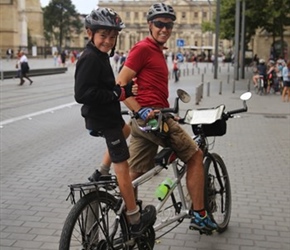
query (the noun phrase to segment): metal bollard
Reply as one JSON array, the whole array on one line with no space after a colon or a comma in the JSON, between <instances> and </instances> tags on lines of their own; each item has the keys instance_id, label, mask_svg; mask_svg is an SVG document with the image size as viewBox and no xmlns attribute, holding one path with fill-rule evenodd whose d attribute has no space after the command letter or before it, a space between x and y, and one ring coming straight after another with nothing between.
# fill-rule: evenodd
<instances>
[{"instance_id":1,"label":"metal bollard","mask_svg":"<svg viewBox=\"0 0 290 250\"><path fill-rule=\"evenodd\" d=\"M249 78L247 86L247 91L250 91L250 82L251 82Z\"/></svg>"},{"instance_id":2,"label":"metal bollard","mask_svg":"<svg viewBox=\"0 0 290 250\"><path fill-rule=\"evenodd\" d=\"M201 81L203 84L204 80L204 74L202 74L201 77Z\"/></svg>"},{"instance_id":3,"label":"metal bollard","mask_svg":"<svg viewBox=\"0 0 290 250\"><path fill-rule=\"evenodd\" d=\"M208 82L207 85L207 95L209 98L210 94L210 82Z\"/></svg>"},{"instance_id":4,"label":"metal bollard","mask_svg":"<svg viewBox=\"0 0 290 250\"><path fill-rule=\"evenodd\" d=\"M230 79L230 75L228 73L227 78L227 84L229 84Z\"/></svg>"},{"instance_id":5,"label":"metal bollard","mask_svg":"<svg viewBox=\"0 0 290 250\"><path fill-rule=\"evenodd\" d=\"M233 88L232 93L235 93L235 80L233 80Z\"/></svg>"},{"instance_id":6,"label":"metal bollard","mask_svg":"<svg viewBox=\"0 0 290 250\"><path fill-rule=\"evenodd\" d=\"M220 81L219 92L220 96L222 93L222 81Z\"/></svg>"}]
</instances>

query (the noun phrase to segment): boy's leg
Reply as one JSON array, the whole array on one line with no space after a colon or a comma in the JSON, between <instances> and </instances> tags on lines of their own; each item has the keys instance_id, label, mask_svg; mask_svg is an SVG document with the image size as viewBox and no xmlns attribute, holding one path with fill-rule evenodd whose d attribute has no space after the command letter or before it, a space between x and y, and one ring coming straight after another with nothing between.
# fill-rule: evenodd
<instances>
[{"instance_id":1,"label":"boy's leg","mask_svg":"<svg viewBox=\"0 0 290 250\"><path fill-rule=\"evenodd\" d=\"M108 150L106 150L103 157L102 162L99 167L88 179L93 182L94 181L98 181L101 175L109 175L110 170L111 166L111 159ZM125 123L122 129L123 134L126 139L129 137L130 133L130 127L129 125Z\"/></svg>"}]
</instances>

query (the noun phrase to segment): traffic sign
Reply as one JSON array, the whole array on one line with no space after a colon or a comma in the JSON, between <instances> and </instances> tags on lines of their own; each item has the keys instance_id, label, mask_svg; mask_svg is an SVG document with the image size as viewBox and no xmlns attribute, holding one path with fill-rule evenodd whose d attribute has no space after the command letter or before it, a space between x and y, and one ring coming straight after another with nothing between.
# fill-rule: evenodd
<instances>
[{"instance_id":1,"label":"traffic sign","mask_svg":"<svg viewBox=\"0 0 290 250\"><path fill-rule=\"evenodd\" d=\"M177 39L177 45L178 47L182 47L186 44L185 43L184 39Z\"/></svg>"}]
</instances>

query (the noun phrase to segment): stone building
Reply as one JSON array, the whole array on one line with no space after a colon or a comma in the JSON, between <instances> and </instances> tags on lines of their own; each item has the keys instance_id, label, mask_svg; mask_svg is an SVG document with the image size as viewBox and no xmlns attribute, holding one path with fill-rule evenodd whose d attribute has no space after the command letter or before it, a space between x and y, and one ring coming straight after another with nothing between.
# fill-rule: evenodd
<instances>
[{"instance_id":1,"label":"stone building","mask_svg":"<svg viewBox=\"0 0 290 250\"><path fill-rule=\"evenodd\" d=\"M1 55L4 56L8 48L13 49L15 53L20 49L27 49L29 40L31 44L38 46L44 46L43 25L43 15L40 4L40 0L0 0L0 33L1 37L0 42L0 47Z\"/></svg>"},{"instance_id":2,"label":"stone building","mask_svg":"<svg viewBox=\"0 0 290 250\"><path fill-rule=\"evenodd\" d=\"M215 41L215 34L211 32L202 33L201 26L203 21L212 21L215 14L215 1L199 0L168 0L166 1L159 1L172 5L176 13L177 17L172 34L166 45L169 49L169 51L176 52L180 50L183 50L184 46L189 46L213 48ZM148 35L148 27L146 17L149 7L157 1L148 0L144 1L124 0L117 1L111 0L99 0L99 7L110 7L120 14L121 18L127 27L121 32L118 43L118 50L123 51L128 51L135 43ZM220 46L222 50L227 49L230 45L228 41L221 41Z\"/></svg>"},{"instance_id":3,"label":"stone building","mask_svg":"<svg viewBox=\"0 0 290 250\"><path fill-rule=\"evenodd\" d=\"M21 48L27 48L30 55L32 50L28 45L33 45L37 47L37 55L43 56L45 52L49 53L53 50L50 48L57 45L53 42L45 49L45 41L43 33L43 14L39 0L0 0L0 48L2 57L5 56L6 49L10 48L16 51ZM190 51L185 47L192 46L200 49L194 53L200 53L201 47L209 51L214 47L215 41L215 36L214 32L202 32L201 27L202 22L208 22L214 19L216 10L215 0L160 0L158 1L173 5L176 12L177 17L171 37L166 44L170 52L185 51ZM148 35L148 28L146 20L146 14L149 7L157 0L99 0L99 7L109 7L117 11L126 25L126 29L122 30L118 39L117 50L127 52L135 43ZM253 51L250 55L258 54L258 57L269 58L270 53L270 49L273 44L271 35L257 30L256 34L249 44L249 49ZM79 50L83 49L88 39L84 28L80 34L73 34L69 40L65 39L64 43L68 50L73 49ZM286 48L284 52L285 58L289 58L290 48L290 27L286 27L284 35L284 43ZM219 45L219 53L226 53L232 48L232 41L220 40ZM276 51L279 50L280 43L276 42L274 47ZM85 13L80 17L84 21L85 15L90 13Z\"/></svg>"}]
</instances>

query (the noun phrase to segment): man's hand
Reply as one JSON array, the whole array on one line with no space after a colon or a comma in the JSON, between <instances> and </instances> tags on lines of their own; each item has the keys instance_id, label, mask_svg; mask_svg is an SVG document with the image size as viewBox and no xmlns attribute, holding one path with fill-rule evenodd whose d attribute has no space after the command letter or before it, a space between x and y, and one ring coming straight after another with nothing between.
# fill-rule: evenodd
<instances>
[{"instance_id":1,"label":"man's hand","mask_svg":"<svg viewBox=\"0 0 290 250\"><path fill-rule=\"evenodd\" d=\"M147 120L154 119L155 117L155 115L156 111L159 112L156 110L151 109L153 108L143 107L145 108L142 108L137 112L140 118L145 121Z\"/></svg>"}]
</instances>

